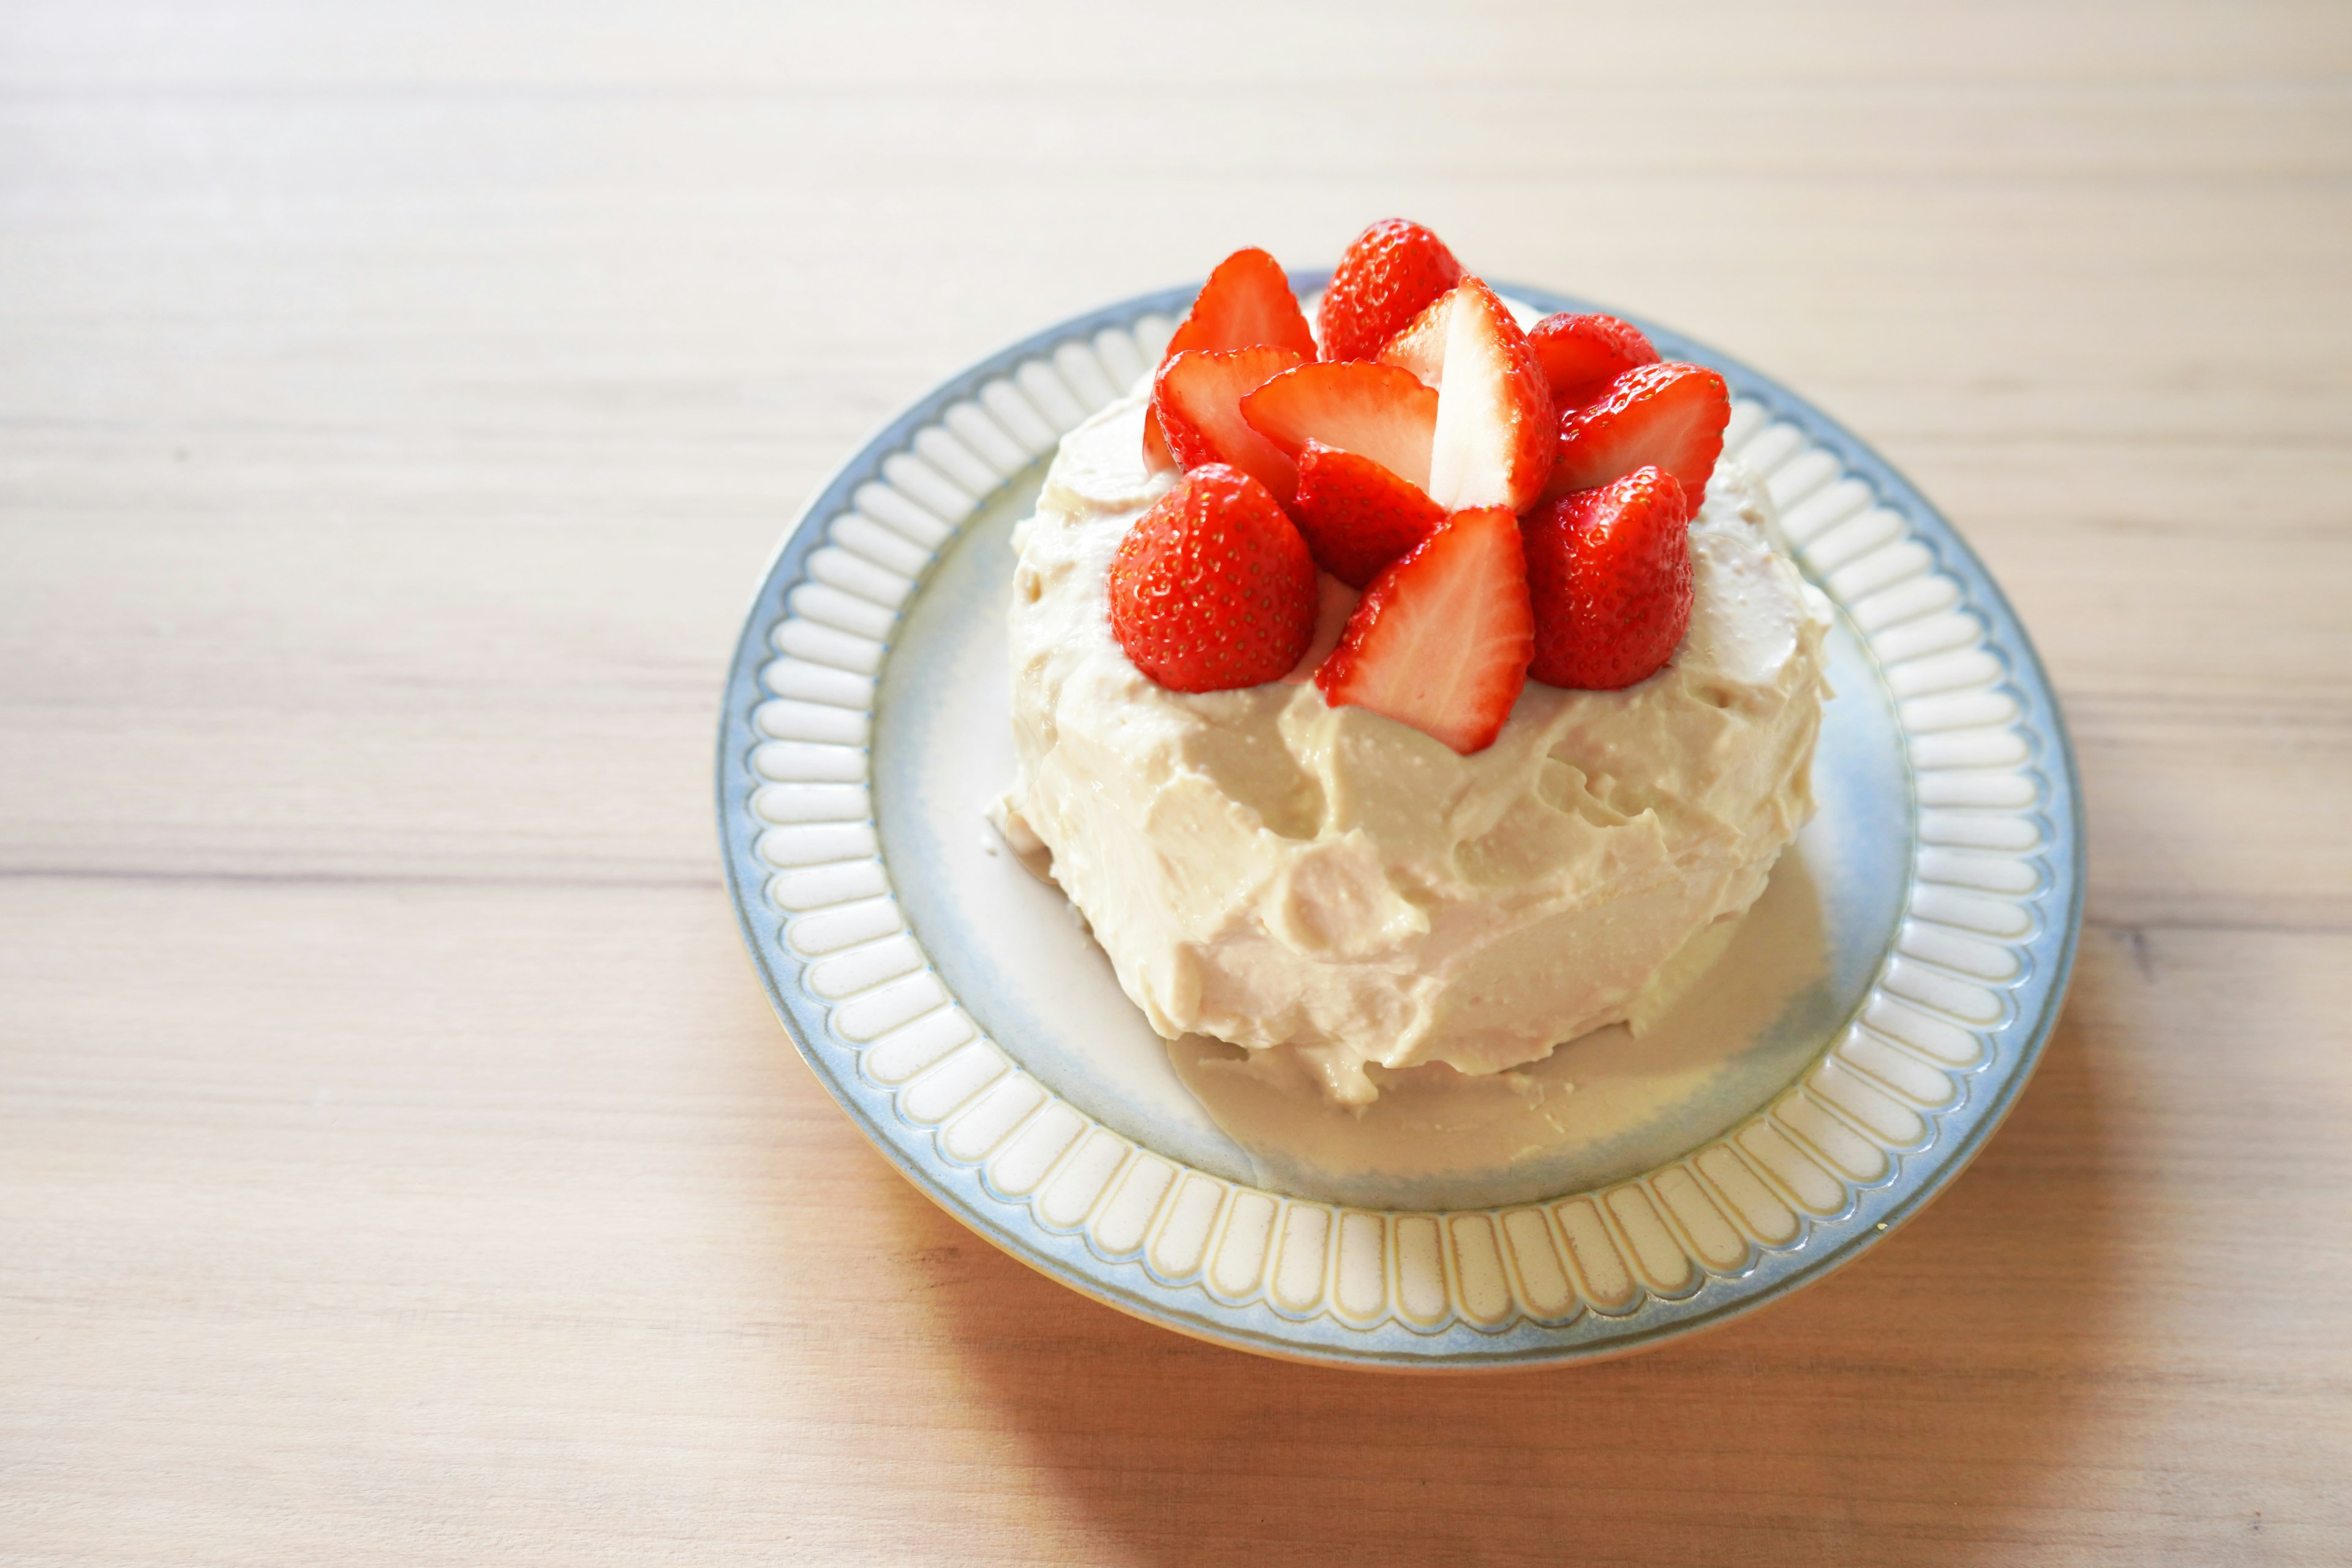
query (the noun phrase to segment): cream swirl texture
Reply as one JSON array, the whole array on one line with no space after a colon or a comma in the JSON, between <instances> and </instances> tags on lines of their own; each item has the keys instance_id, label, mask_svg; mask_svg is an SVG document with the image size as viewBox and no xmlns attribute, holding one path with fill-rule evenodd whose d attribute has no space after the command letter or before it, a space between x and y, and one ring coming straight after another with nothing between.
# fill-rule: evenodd
<instances>
[{"instance_id":1,"label":"cream swirl texture","mask_svg":"<svg viewBox=\"0 0 2352 1568\"><path fill-rule=\"evenodd\" d=\"M1020 525L1009 626L1017 774L1002 809L1006 837L1049 872L1087 919L1127 993L1164 1037L1202 1032L1244 1047L1295 1050L1342 1104L1376 1097L1370 1068L1443 1064L1486 1074L1545 1057L1558 1044L1630 1016L1647 985L1696 935L1746 910L1812 806L1807 778L1822 709L1828 606L1776 545L1769 498L1736 463L1722 464L1691 533L1696 590L1689 634L1664 670L1622 692L1563 691L1530 681L1493 747L1469 756L1368 710L1328 707L1308 679L1356 596L1328 576L1317 645L1286 680L1229 692L1176 694L1138 672L1114 639L1108 621L1106 574L1127 529L1173 481L1142 467L1140 396L1118 401L1064 438L1034 515Z\"/></svg>"}]
</instances>

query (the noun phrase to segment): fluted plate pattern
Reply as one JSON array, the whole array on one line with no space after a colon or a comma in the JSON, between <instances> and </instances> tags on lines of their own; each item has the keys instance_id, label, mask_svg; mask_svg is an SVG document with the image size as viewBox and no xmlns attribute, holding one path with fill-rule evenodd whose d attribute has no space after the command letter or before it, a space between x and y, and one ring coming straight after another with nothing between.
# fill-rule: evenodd
<instances>
[{"instance_id":1,"label":"fluted plate pattern","mask_svg":"<svg viewBox=\"0 0 2352 1568\"><path fill-rule=\"evenodd\" d=\"M1292 1198L1210 1172L1093 1117L1023 1065L1023 1039L993 1034L984 1000L951 991L894 889L926 868L888 863L874 791L876 695L905 616L933 563L985 503L1040 470L1060 437L1152 365L1192 289L1133 299L1050 329L955 376L890 423L824 488L786 533L748 617L728 684L717 766L725 865L746 943L781 1017L807 1063L877 1147L933 1198L994 1243L1088 1295L1180 1331L1264 1353L1406 1370L1524 1365L1622 1352L1720 1321L1822 1275L1929 1200L1992 1131L2030 1073L2056 1016L2080 923L2082 843L2074 769L2063 724L2032 648L1996 586L1953 530L1905 479L1844 430L1775 383L1676 334L1651 328L1663 353L1717 366L1736 394L1727 450L1767 478L1804 573L1830 596L1874 663L1895 715L1912 834L1898 920L1866 992L1802 1072L1738 1125L1635 1177L1538 1202L1449 1212L1390 1212ZM1544 310L1591 308L1537 289L1504 292ZM955 768L947 756L895 764Z\"/></svg>"}]
</instances>

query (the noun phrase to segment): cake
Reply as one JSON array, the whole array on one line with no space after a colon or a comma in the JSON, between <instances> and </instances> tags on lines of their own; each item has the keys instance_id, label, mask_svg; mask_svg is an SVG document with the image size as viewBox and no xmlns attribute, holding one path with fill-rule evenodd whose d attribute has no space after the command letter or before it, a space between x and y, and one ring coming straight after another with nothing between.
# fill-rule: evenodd
<instances>
[{"instance_id":1,"label":"cake","mask_svg":"<svg viewBox=\"0 0 2352 1568\"><path fill-rule=\"evenodd\" d=\"M1604 317L1525 323L1423 230L1391 220L1360 239L1326 297L1318 343L1270 258L1250 251L1218 270L1152 378L1065 438L1032 516L1019 526L1009 626L1017 773L1000 814L1005 837L1068 895L1155 1030L1294 1055L1339 1105L1370 1101L1383 1072L1438 1063L1485 1075L1538 1059L1590 1029L1653 1014L1760 893L1775 860L1812 810L1807 778L1822 710L1828 610L1780 548L1769 494L1719 450L1727 402L1715 372L1664 363L1634 329Z\"/></svg>"}]
</instances>

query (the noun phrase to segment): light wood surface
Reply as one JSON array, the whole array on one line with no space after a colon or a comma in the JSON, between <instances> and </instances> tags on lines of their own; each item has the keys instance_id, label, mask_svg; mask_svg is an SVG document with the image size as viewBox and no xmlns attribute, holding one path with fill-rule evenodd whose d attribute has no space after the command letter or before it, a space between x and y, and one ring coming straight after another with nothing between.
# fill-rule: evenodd
<instances>
[{"instance_id":1,"label":"light wood surface","mask_svg":"<svg viewBox=\"0 0 2352 1568\"><path fill-rule=\"evenodd\" d=\"M2317 1563L2352 1561L2352 11L2343 6L1881 7L840 7L11 0L0 19L0 1552L5 1563ZM1881 447L1977 543L2041 643L2072 720L2089 798L2093 892L2075 991L2041 1074L1988 1152L1921 1220L1824 1284L1702 1339L1606 1366L1498 1379L1403 1381L1275 1364L1191 1343L1066 1293L958 1228L874 1157L793 1056L742 958L717 870L708 780L721 668L765 554L804 495L883 418L963 362L1077 309L1181 279L1246 242L1307 265L1391 211L1429 221L1485 272L1622 303L1770 370Z\"/></svg>"}]
</instances>

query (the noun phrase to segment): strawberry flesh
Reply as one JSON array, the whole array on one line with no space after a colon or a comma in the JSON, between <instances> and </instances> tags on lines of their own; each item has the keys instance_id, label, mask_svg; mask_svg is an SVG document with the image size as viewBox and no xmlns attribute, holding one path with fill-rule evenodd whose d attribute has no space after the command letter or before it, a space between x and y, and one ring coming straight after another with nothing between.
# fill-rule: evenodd
<instances>
[{"instance_id":1,"label":"strawberry flesh","mask_svg":"<svg viewBox=\"0 0 2352 1568\"><path fill-rule=\"evenodd\" d=\"M1494 507L1517 511L1537 499L1552 467L1558 438L1549 387L1526 335L1501 300L1480 279L1465 277L1454 291L1433 434L1428 489L1432 499L1450 511Z\"/></svg>"},{"instance_id":2,"label":"strawberry flesh","mask_svg":"<svg viewBox=\"0 0 2352 1568\"><path fill-rule=\"evenodd\" d=\"M1109 616L1116 639L1141 672L1163 687L1188 693L1231 689L1278 679L1295 667L1312 643L1320 600L1315 565L1298 531L1264 486L1237 468L1214 463L1193 470L1140 517L1121 542L1108 574Z\"/></svg>"},{"instance_id":3,"label":"strawberry flesh","mask_svg":"<svg viewBox=\"0 0 2352 1568\"><path fill-rule=\"evenodd\" d=\"M1454 287L1465 269L1448 248L1430 229L1399 217L1373 223L1346 248L1318 311L1326 361L1370 360L1429 303Z\"/></svg>"},{"instance_id":4,"label":"strawberry flesh","mask_svg":"<svg viewBox=\"0 0 2352 1568\"><path fill-rule=\"evenodd\" d=\"M1451 289L1430 303L1377 353L1376 362L1406 370L1429 387L1442 390L1444 363L1455 294Z\"/></svg>"},{"instance_id":5,"label":"strawberry flesh","mask_svg":"<svg viewBox=\"0 0 2352 1568\"><path fill-rule=\"evenodd\" d=\"M1439 395L1402 369L1369 363L1347 362L1305 363L1273 377L1241 400L1244 421L1295 458L1309 439L1371 459L1399 478L1426 489Z\"/></svg>"},{"instance_id":6,"label":"strawberry flesh","mask_svg":"<svg viewBox=\"0 0 2352 1568\"><path fill-rule=\"evenodd\" d=\"M1415 547L1444 521L1445 513L1419 489L1373 459L1309 438L1298 459L1298 485L1291 513L1318 565L1353 588L1364 589L1385 566Z\"/></svg>"},{"instance_id":7,"label":"strawberry flesh","mask_svg":"<svg viewBox=\"0 0 2352 1568\"><path fill-rule=\"evenodd\" d=\"M1616 690L1645 679L1668 662L1686 634L1696 592L1687 526L1691 513L1685 490L1670 472L1646 465L1600 488L1586 489L1546 503L1530 512L1523 526L1528 579L1535 626L1531 677L1551 686L1580 689Z\"/></svg>"},{"instance_id":8,"label":"strawberry flesh","mask_svg":"<svg viewBox=\"0 0 2352 1568\"><path fill-rule=\"evenodd\" d=\"M1578 410L1598 398L1617 376L1640 364L1658 363L1660 356L1644 333L1627 321L1604 314L1559 313L1545 318L1528 331L1529 340L1552 391L1555 406L1563 414Z\"/></svg>"},{"instance_id":9,"label":"strawberry flesh","mask_svg":"<svg viewBox=\"0 0 2352 1568\"><path fill-rule=\"evenodd\" d=\"M1164 362L1156 379L1151 408L1175 462L1188 471L1212 462L1229 465L1253 476L1281 502L1287 503L1296 489L1297 471L1292 457L1249 425L1241 413L1241 399L1280 373L1300 363L1302 356L1290 348L1263 345L1223 351L1182 351Z\"/></svg>"},{"instance_id":10,"label":"strawberry flesh","mask_svg":"<svg viewBox=\"0 0 2352 1568\"><path fill-rule=\"evenodd\" d=\"M1668 362L1637 366L1615 378L1599 399L1561 419L1555 464L1542 495L1547 501L1603 485L1645 465L1655 465L1676 477L1695 515L1720 454L1730 409L1728 390L1720 374L1699 365Z\"/></svg>"},{"instance_id":11,"label":"strawberry flesh","mask_svg":"<svg viewBox=\"0 0 2352 1568\"><path fill-rule=\"evenodd\" d=\"M1339 645L1318 669L1315 682L1331 706L1360 705L1421 731L1465 756L1492 745L1524 686L1533 647L1533 622L1518 525L1510 511L1497 508L1459 511L1375 578L1343 630Z\"/></svg>"},{"instance_id":12,"label":"strawberry flesh","mask_svg":"<svg viewBox=\"0 0 2352 1568\"><path fill-rule=\"evenodd\" d=\"M1303 360L1314 360L1317 351L1313 334L1280 266L1267 251L1251 247L1234 253L1214 268L1162 353L1160 370L1180 352L1242 349L1265 344L1287 348ZM1177 464L1155 406L1145 419L1144 461L1147 470L1155 472Z\"/></svg>"}]
</instances>

